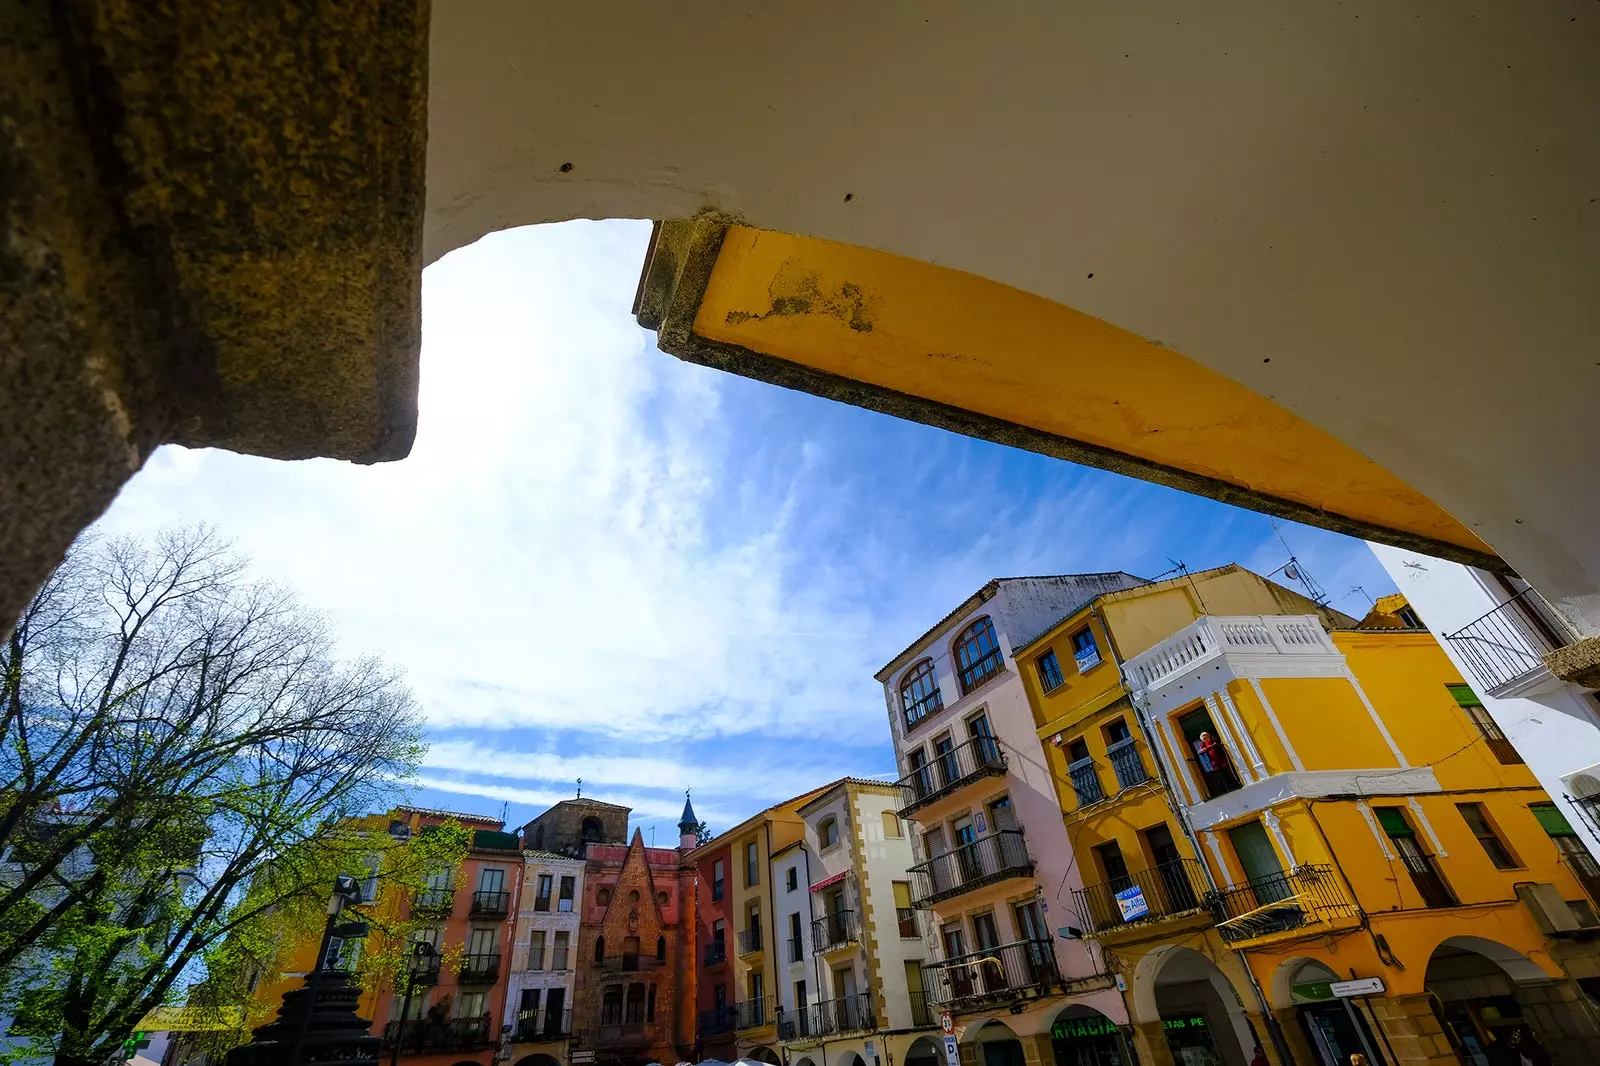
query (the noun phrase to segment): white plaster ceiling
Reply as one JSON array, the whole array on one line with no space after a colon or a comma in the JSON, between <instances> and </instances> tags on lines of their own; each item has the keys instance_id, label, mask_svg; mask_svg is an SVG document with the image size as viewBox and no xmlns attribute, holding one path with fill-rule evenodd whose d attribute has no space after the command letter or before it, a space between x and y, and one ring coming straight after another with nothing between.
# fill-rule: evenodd
<instances>
[{"instance_id":1,"label":"white plaster ceiling","mask_svg":"<svg viewBox=\"0 0 1600 1066\"><path fill-rule=\"evenodd\" d=\"M1600 5L1592 0L1422 3L1415 0L1148 2L615 2L459 0L433 4L427 239L430 260L498 228L580 217L684 217L712 208L766 227L875 247L987 276L1047 296L1164 343L1282 403L1395 471L1469 525L1568 611L1600 631L1600 500L1594 489L1600 334Z\"/></svg>"}]
</instances>

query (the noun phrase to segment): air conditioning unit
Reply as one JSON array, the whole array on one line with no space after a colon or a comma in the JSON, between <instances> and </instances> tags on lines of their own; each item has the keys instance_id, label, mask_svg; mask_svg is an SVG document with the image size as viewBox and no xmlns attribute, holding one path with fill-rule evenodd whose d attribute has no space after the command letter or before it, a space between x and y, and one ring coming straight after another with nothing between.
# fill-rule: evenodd
<instances>
[{"instance_id":1,"label":"air conditioning unit","mask_svg":"<svg viewBox=\"0 0 1600 1066\"><path fill-rule=\"evenodd\" d=\"M1575 934L1581 927L1579 918L1557 888L1550 883L1525 883L1517 885L1516 890L1518 896L1529 910L1542 932L1549 935Z\"/></svg>"}]
</instances>

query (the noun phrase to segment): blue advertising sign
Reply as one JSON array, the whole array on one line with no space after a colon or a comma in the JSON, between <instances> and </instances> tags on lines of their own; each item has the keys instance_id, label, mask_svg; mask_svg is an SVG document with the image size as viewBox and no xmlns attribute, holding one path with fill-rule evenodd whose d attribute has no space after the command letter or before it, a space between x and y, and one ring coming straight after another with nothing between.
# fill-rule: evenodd
<instances>
[{"instance_id":1,"label":"blue advertising sign","mask_svg":"<svg viewBox=\"0 0 1600 1066\"><path fill-rule=\"evenodd\" d=\"M1115 897L1124 921L1130 921L1149 915L1149 909L1141 888L1137 886L1133 886L1115 893Z\"/></svg>"}]
</instances>

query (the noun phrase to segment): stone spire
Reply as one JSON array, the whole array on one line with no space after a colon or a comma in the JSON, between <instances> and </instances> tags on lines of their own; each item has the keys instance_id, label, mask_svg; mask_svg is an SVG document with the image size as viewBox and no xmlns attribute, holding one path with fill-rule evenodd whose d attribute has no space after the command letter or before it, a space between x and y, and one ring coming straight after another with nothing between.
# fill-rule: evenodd
<instances>
[{"instance_id":1,"label":"stone spire","mask_svg":"<svg viewBox=\"0 0 1600 1066\"><path fill-rule=\"evenodd\" d=\"M698 845L698 836L699 822L692 807L688 790L686 790L686 797L684 809L678 825L680 832L680 849L685 851Z\"/></svg>"}]
</instances>

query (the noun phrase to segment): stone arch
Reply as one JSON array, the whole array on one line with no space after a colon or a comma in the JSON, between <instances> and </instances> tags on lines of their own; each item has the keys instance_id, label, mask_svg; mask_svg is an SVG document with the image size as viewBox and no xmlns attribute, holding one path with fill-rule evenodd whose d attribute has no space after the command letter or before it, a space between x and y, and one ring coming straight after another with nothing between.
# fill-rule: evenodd
<instances>
[{"instance_id":1,"label":"stone arch","mask_svg":"<svg viewBox=\"0 0 1600 1066\"><path fill-rule=\"evenodd\" d=\"M604 838L604 828L602 820L595 816L587 816L582 820L580 832L580 839L582 843L603 842Z\"/></svg>"},{"instance_id":2,"label":"stone arch","mask_svg":"<svg viewBox=\"0 0 1600 1066\"><path fill-rule=\"evenodd\" d=\"M1111 1018L1096 1008L1083 1003L1068 1003L1052 1014L1044 1014L1045 1026L1040 1033L1051 1041L1053 1051L1062 1047L1093 1049L1094 1061L1103 1061L1101 1055L1110 1051L1120 1059L1129 1057L1128 1033ZM1057 1061L1063 1061L1058 1050ZM1073 1056L1064 1061L1074 1061Z\"/></svg>"},{"instance_id":3,"label":"stone arch","mask_svg":"<svg viewBox=\"0 0 1600 1066\"><path fill-rule=\"evenodd\" d=\"M1009 1025L997 1017L981 1016L970 1021L958 1027L957 1034L960 1043L975 1043L980 1042L980 1035L992 1022L1006 1029L1010 1029Z\"/></svg>"},{"instance_id":4,"label":"stone arch","mask_svg":"<svg viewBox=\"0 0 1600 1066\"><path fill-rule=\"evenodd\" d=\"M813 1060L808 1057L803 1057L794 1061L790 1066L816 1066Z\"/></svg>"},{"instance_id":5,"label":"stone arch","mask_svg":"<svg viewBox=\"0 0 1600 1066\"><path fill-rule=\"evenodd\" d=\"M836 1066L865 1066L862 1057L857 1053L853 1051L846 1051L838 1061Z\"/></svg>"},{"instance_id":6,"label":"stone arch","mask_svg":"<svg viewBox=\"0 0 1600 1066\"><path fill-rule=\"evenodd\" d=\"M770 1064L768 1066L779 1066L780 1058L771 1048L764 1046L757 1046L741 1057L741 1059Z\"/></svg>"},{"instance_id":7,"label":"stone arch","mask_svg":"<svg viewBox=\"0 0 1600 1066\"><path fill-rule=\"evenodd\" d=\"M1514 983L1542 982L1563 977L1560 973L1548 974L1538 965L1521 952L1497 941L1470 935L1446 937L1429 956L1430 968L1439 957L1442 949L1446 954L1468 952L1477 954L1494 963Z\"/></svg>"},{"instance_id":8,"label":"stone arch","mask_svg":"<svg viewBox=\"0 0 1600 1066\"><path fill-rule=\"evenodd\" d=\"M920 1036L909 1046L904 1054L904 1061L907 1066L925 1066L928 1062L937 1063L941 1061L943 1056L942 1046L932 1038L928 1036Z\"/></svg>"},{"instance_id":9,"label":"stone arch","mask_svg":"<svg viewBox=\"0 0 1600 1066\"><path fill-rule=\"evenodd\" d=\"M1160 1026L1163 1021L1163 1007L1159 1001L1162 987L1186 986L1192 995L1197 986L1208 986L1211 996L1204 997L1209 1001L1195 1007L1213 1028L1212 1037L1220 1045L1225 1039L1235 1042L1242 1061L1248 1061L1257 1040L1243 1005L1244 997L1210 957L1192 948L1179 945L1164 945L1142 956L1134 972L1133 1022L1142 1026Z\"/></svg>"},{"instance_id":10,"label":"stone arch","mask_svg":"<svg viewBox=\"0 0 1600 1066\"><path fill-rule=\"evenodd\" d=\"M1334 981L1342 979L1338 973L1319 960L1304 956L1296 956L1283 961L1273 973L1268 989L1269 1003L1274 1010L1285 1010L1293 1008L1292 987L1297 984L1319 981Z\"/></svg>"},{"instance_id":11,"label":"stone arch","mask_svg":"<svg viewBox=\"0 0 1600 1066\"><path fill-rule=\"evenodd\" d=\"M967 1034L970 1043L978 1045L979 1054L978 1066L1023 1066L1025 1059L1021 1037L1011 1025L997 1018L989 1018L968 1027Z\"/></svg>"},{"instance_id":12,"label":"stone arch","mask_svg":"<svg viewBox=\"0 0 1600 1066\"><path fill-rule=\"evenodd\" d=\"M549 1054L537 1053L518 1059L514 1066L560 1066L559 1060Z\"/></svg>"}]
</instances>

